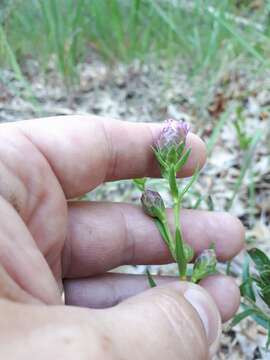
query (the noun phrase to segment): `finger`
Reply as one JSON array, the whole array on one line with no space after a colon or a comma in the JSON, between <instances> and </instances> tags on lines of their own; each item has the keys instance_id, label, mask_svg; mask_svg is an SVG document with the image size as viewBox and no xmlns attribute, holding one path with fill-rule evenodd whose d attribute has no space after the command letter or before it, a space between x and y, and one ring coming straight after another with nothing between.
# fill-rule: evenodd
<instances>
[{"instance_id":1,"label":"finger","mask_svg":"<svg viewBox=\"0 0 270 360\"><path fill-rule=\"evenodd\" d=\"M236 283L234 279L231 277L219 275L213 275L203 279L199 284L209 292L220 310L222 321L225 322L232 318L238 309L240 305L240 293L239 288Z\"/></svg>"},{"instance_id":2,"label":"finger","mask_svg":"<svg viewBox=\"0 0 270 360\"><path fill-rule=\"evenodd\" d=\"M0 129L6 131L8 129L18 130L32 142L48 161L62 186L67 197L72 198L83 194L105 181L138 177L159 175L159 168L152 151L153 142L161 130L162 125L150 123L130 123L91 116L87 117L77 116L62 117L34 120L2 125ZM196 136L189 133L186 145L192 149L191 155L180 176L190 176L197 166L203 166L206 157L205 144Z\"/></svg>"},{"instance_id":3,"label":"finger","mask_svg":"<svg viewBox=\"0 0 270 360\"><path fill-rule=\"evenodd\" d=\"M85 359L109 359L113 360L124 359L134 360L140 359L159 360L163 359L174 360L187 360L191 359L205 360L212 356L217 348L219 341L221 329L220 317L214 302L208 293L200 287L192 284L177 282L149 290L139 295L130 298L119 305L110 309L100 310L93 310L64 306L26 306L5 301L0 301L0 338L3 339L0 349L0 358L21 358L26 359L33 358L38 352L40 359L57 358L73 359L77 357ZM10 346L10 338L14 346Z\"/></svg>"},{"instance_id":4,"label":"finger","mask_svg":"<svg viewBox=\"0 0 270 360\"><path fill-rule=\"evenodd\" d=\"M173 261L166 247L152 218L144 214L140 207L126 204L96 203L82 202L84 203L71 203L69 209L69 216L68 233L63 252L63 277L84 277L101 273L124 264L161 264ZM181 217L182 230L185 241L191 245L197 254L214 243L216 248L217 256L221 261L230 259L242 249L244 241L244 230L239 220L226 213L218 213L195 210L181 210ZM168 211L169 216L172 220L172 212Z\"/></svg>"},{"instance_id":5,"label":"finger","mask_svg":"<svg viewBox=\"0 0 270 360\"><path fill-rule=\"evenodd\" d=\"M0 228L1 230L0 237L0 298L4 297L14 301L29 302L29 303L38 302L42 302L48 304L57 304L61 303L61 294L54 277L45 259L39 250L25 224L12 206L4 199L0 197Z\"/></svg>"},{"instance_id":6,"label":"finger","mask_svg":"<svg viewBox=\"0 0 270 360\"><path fill-rule=\"evenodd\" d=\"M131 324L131 328L129 326L129 335L147 339L147 348L149 352L149 356L142 357L147 359L151 358L152 346L148 345L160 343L161 348L155 348L156 354L161 359L165 358L174 359L209 359L208 355L213 356L218 347L221 331L221 322L218 310L211 296L202 288L196 285L189 283L179 281L153 288L126 300L116 307L113 308L120 317L126 319L127 324ZM138 333L138 328L141 329L137 336L134 334L136 329ZM135 330L132 326L134 322L137 324ZM163 345L167 351L165 354Z\"/></svg>"},{"instance_id":7,"label":"finger","mask_svg":"<svg viewBox=\"0 0 270 360\"><path fill-rule=\"evenodd\" d=\"M68 280L64 282L66 304L93 308L106 308L114 306L126 299L139 293L149 289L149 284L146 276L125 274L107 273L107 274L91 278L87 278ZM240 296L239 289L233 278L222 275L209 276L199 284L205 288L214 300L219 310L223 322L229 320L236 312L239 307L240 301ZM177 280L177 277L167 276L153 276L157 285L163 285Z\"/></svg>"}]
</instances>

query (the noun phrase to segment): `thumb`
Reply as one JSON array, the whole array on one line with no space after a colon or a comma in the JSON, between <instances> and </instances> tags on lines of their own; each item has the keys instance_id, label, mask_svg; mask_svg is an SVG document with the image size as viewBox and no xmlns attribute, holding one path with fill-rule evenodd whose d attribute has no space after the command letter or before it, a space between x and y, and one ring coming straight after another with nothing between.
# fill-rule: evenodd
<instances>
[{"instance_id":1,"label":"thumb","mask_svg":"<svg viewBox=\"0 0 270 360\"><path fill-rule=\"evenodd\" d=\"M82 359L141 360L206 360L213 355L218 345L221 328L220 315L213 300L207 292L199 286L184 282L177 282L154 288L131 298L112 308L101 310L92 310L69 306L25 305L1 299L0 304L0 343L0 358L11 359L32 359L36 358L43 359L55 358L72 359L77 358ZM12 346L9 345L12 338Z\"/></svg>"},{"instance_id":2,"label":"thumb","mask_svg":"<svg viewBox=\"0 0 270 360\"><path fill-rule=\"evenodd\" d=\"M117 328L114 322L114 335L118 339L112 342L118 347L117 352L120 359L165 359L169 360L180 359L194 359L199 360L207 359L213 355L217 349L221 332L221 322L219 312L211 296L200 286L185 282L176 282L150 289L121 303L121 304L111 309L117 320Z\"/></svg>"}]
</instances>

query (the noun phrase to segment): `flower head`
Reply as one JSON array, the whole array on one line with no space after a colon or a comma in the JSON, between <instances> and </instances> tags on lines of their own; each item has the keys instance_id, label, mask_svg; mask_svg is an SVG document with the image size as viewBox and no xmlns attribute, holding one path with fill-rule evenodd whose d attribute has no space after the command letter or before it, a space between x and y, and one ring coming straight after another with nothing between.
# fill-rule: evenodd
<instances>
[{"instance_id":1,"label":"flower head","mask_svg":"<svg viewBox=\"0 0 270 360\"><path fill-rule=\"evenodd\" d=\"M187 135L190 129L189 125L186 121L182 120L178 121L170 119L166 121L162 131L161 132L155 143L155 147L156 149L161 151L165 150L166 151L170 149L172 147L178 147L181 143L185 143Z\"/></svg>"},{"instance_id":2,"label":"flower head","mask_svg":"<svg viewBox=\"0 0 270 360\"><path fill-rule=\"evenodd\" d=\"M163 215L165 210L165 206L162 198L158 192L148 189L146 189L143 193L141 197L142 207L143 205L143 210L149 215L153 217L159 218Z\"/></svg>"},{"instance_id":3,"label":"flower head","mask_svg":"<svg viewBox=\"0 0 270 360\"><path fill-rule=\"evenodd\" d=\"M202 279L207 276L212 274L216 272L216 266L217 262L215 250L213 249L206 249L202 251L202 252L197 258L194 264L193 272L192 277L193 281L196 282Z\"/></svg>"}]
</instances>

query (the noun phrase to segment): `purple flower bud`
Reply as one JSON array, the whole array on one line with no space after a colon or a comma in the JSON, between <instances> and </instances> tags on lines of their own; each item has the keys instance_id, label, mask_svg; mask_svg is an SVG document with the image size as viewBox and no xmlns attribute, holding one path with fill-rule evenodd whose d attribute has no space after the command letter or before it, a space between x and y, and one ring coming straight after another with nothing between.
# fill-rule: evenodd
<instances>
[{"instance_id":1,"label":"purple flower bud","mask_svg":"<svg viewBox=\"0 0 270 360\"><path fill-rule=\"evenodd\" d=\"M192 278L193 281L196 282L202 279L207 276L215 273L216 271L216 266L217 262L215 250L213 249L206 249L202 251L202 252L197 258L194 264Z\"/></svg>"},{"instance_id":2,"label":"purple flower bud","mask_svg":"<svg viewBox=\"0 0 270 360\"><path fill-rule=\"evenodd\" d=\"M166 150L172 147L172 146L177 147L178 147L181 142L185 143L187 135L190 129L189 125L186 121L182 120L178 121L170 119L166 121L162 131L161 132L155 143L155 148L158 150Z\"/></svg>"},{"instance_id":3,"label":"purple flower bud","mask_svg":"<svg viewBox=\"0 0 270 360\"><path fill-rule=\"evenodd\" d=\"M152 217L154 217L158 218L162 217L165 211L165 206L162 198L158 192L150 190L151 189L146 189L143 193L141 197L141 201L144 212Z\"/></svg>"}]
</instances>

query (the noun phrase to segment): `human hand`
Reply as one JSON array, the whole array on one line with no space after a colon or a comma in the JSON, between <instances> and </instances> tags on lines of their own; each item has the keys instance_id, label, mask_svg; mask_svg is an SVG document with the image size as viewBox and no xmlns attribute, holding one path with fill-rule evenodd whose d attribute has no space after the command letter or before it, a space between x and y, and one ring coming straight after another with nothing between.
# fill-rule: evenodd
<instances>
[{"instance_id":1,"label":"human hand","mask_svg":"<svg viewBox=\"0 0 270 360\"><path fill-rule=\"evenodd\" d=\"M120 122L94 117L71 117L43 119L0 125L0 230L0 295L2 299L0 305L0 356L6 359L33 359L37 353L39 358L92 359L166 359L206 359L217 347L220 329L220 317L225 321L233 315L239 305L239 292L232 279L222 276L212 276L202 282L202 287L178 281L165 285L171 279L163 278L158 280L161 286L133 296L149 287L144 277L103 273L122 264L160 264L172 261L168 251L151 219L137 206L125 204L82 202L69 201L93 189L104 181L147 176L158 176L158 168L151 150L153 139L160 130L160 125ZM228 260L238 253L243 245L243 229L239 221L227 214L188 210L183 210L181 218L184 238L198 252L215 242L218 259ZM181 175L190 175L198 163L202 166L205 160L205 147L196 135L190 134L187 141L192 148L192 154ZM64 278L66 304L108 309L96 310L62 305L61 295Z\"/></svg>"}]
</instances>

